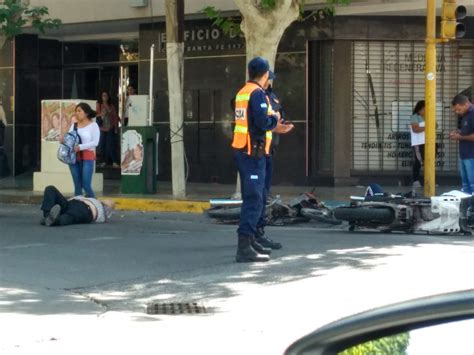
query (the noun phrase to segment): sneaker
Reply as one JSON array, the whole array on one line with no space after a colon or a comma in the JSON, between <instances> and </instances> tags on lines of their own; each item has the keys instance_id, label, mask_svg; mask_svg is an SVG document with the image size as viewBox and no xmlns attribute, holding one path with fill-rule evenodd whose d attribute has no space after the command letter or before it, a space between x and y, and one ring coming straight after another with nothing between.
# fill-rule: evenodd
<instances>
[{"instance_id":1,"label":"sneaker","mask_svg":"<svg viewBox=\"0 0 474 355\"><path fill-rule=\"evenodd\" d=\"M57 225L59 220L61 209L60 205L54 205L51 209L48 215L45 219L45 225L48 226L52 226Z\"/></svg>"},{"instance_id":2,"label":"sneaker","mask_svg":"<svg viewBox=\"0 0 474 355\"><path fill-rule=\"evenodd\" d=\"M45 226L46 224L46 219L47 218L43 217L40 219L40 225Z\"/></svg>"},{"instance_id":3,"label":"sneaker","mask_svg":"<svg viewBox=\"0 0 474 355\"><path fill-rule=\"evenodd\" d=\"M412 186L416 188L422 187L421 183L418 181L414 181Z\"/></svg>"},{"instance_id":4,"label":"sneaker","mask_svg":"<svg viewBox=\"0 0 474 355\"><path fill-rule=\"evenodd\" d=\"M113 168L120 168L120 165L116 163L113 163Z\"/></svg>"},{"instance_id":5,"label":"sneaker","mask_svg":"<svg viewBox=\"0 0 474 355\"><path fill-rule=\"evenodd\" d=\"M99 168L103 168L106 167L106 163L104 162L100 163L98 165Z\"/></svg>"}]
</instances>

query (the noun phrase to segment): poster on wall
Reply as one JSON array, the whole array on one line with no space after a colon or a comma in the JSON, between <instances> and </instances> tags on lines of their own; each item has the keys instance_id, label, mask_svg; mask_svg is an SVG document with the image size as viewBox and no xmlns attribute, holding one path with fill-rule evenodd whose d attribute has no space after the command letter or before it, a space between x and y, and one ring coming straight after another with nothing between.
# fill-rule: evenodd
<instances>
[{"instance_id":1,"label":"poster on wall","mask_svg":"<svg viewBox=\"0 0 474 355\"><path fill-rule=\"evenodd\" d=\"M43 141L56 142L60 141L70 129L72 124L76 122L76 117L75 110L78 103L81 102L87 103L93 110L95 107L95 101L89 100L43 100L41 106L41 138Z\"/></svg>"},{"instance_id":2,"label":"poster on wall","mask_svg":"<svg viewBox=\"0 0 474 355\"><path fill-rule=\"evenodd\" d=\"M41 139L44 141L59 141L61 133L61 102L53 100L49 101L42 101L41 124Z\"/></svg>"},{"instance_id":3,"label":"poster on wall","mask_svg":"<svg viewBox=\"0 0 474 355\"><path fill-rule=\"evenodd\" d=\"M61 103L62 109L61 107L62 115L61 136L65 136L63 135L68 132L72 124L77 122L75 111L76 106L78 102L72 101L62 101Z\"/></svg>"},{"instance_id":4,"label":"poster on wall","mask_svg":"<svg viewBox=\"0 0 474 355\"><path fill-rule=\"evenodd\" d=\"M135 130L128 130L122 135L121 156L121 175L140 175L142 170L143 162L143 140L141 135Z\"/></svg>"}]
</instances>

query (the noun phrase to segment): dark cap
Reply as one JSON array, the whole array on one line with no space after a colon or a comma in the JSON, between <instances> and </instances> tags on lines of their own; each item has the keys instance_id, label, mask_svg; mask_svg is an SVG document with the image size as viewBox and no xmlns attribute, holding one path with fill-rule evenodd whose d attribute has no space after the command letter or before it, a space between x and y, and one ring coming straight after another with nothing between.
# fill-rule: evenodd
<instances>
[{"instance_id":1,"label":"dark cap","mask_svg":"<svg viewBox=\"0 0 474 355\"><path fill-rule=\"evenodd\" d=\"M264 74L271 69L267 60L261 57L254 57L248 64L248 68L249 76L252 77L256 77L260 76Z\"/></svg>"}]
</instances>

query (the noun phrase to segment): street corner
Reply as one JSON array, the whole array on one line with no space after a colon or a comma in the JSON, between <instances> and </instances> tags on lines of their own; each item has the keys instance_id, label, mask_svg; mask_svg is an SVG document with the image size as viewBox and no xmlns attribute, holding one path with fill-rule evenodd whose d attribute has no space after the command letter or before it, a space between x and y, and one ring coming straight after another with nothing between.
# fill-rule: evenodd
<instances>
[{"instance_id":1,"label":"street corner","mask_svg":"<svg viewBox=\"0 0 474 355\"><path fill-rule=\"evenodd\" d=\"M118 210L141 211L146 212L170 212L193 213L201 213L210 208L210 203L201 201L181 200L148 199L132 198L108 198L104 197L104 199L109 199L115 202L115 208Z\"/></svg>"}]
</instances>

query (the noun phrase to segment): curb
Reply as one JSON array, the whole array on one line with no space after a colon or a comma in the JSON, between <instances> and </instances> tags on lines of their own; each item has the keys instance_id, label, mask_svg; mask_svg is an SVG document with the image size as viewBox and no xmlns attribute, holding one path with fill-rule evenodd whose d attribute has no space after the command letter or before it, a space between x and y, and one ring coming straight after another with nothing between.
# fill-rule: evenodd
<instances>
[{"instance_id":1,"label":"curb","mask_svg":"<svg viewBox=\"0 0 474 355\"><path fill-rule=\"evenodd\" d=\"M116 202L116 210L138 211L151 212L170 212L193 213L201 213L210 208L210 203L201 201L181 200L151 199L120 198L103 196L98 199L103 200L107 199ZM42 195L0 195L0 203L27 204L41 204L42 200Z\"/></svg>"},{"instance_id":2,"label":"curb","mask_svg":"<svg viewBox=\"0 0 474 355\"><path fill-rule=\"evenodd\" d=\"M6 204L10 203L15 204L40 204L42 201L42 196L36 195L28 195L24 196L18 195L0 195L0 203L4 203Z\"/></svg>"},{"instance_id":3,"label":"curb","mask_svg":"<svg viewBox=\"0 0 474 355\"><path fill-rule=\"evenodd\" d=\"M210 204L207 202L184 200L171 200L149 199L139 199L117 198L108 198L104 196L100 199L108 199L114 201L116 205L115 210L130 210L152 212L170 212L193 213L201 213L210 208Z\"/></svg>"}]
</instances>

